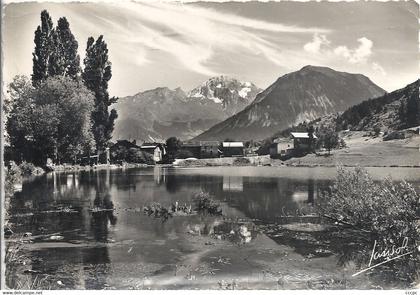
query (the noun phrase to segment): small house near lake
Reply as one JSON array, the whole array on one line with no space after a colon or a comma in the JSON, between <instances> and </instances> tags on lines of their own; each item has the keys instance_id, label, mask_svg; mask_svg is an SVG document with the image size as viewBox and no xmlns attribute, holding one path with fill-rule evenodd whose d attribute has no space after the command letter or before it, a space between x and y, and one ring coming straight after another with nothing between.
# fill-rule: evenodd
<instances>
[{"instance_id":1,"label":"small house near lake","mask_svg":"<svg viewBox=\"0 0 420 295\"><path fill-rule=\"evenodd\" d=\"M269 149L271 159L272 158L277 158L286 159L298 155L302 155L307 153L314 149L316 142L317 138L315 134L310 135L308 132L292 132L289 138L278 138L274 140Z\"/></svg>"},{"instance_id":2,"label":"small house near lake","mask_svg":"<svg viewBox=\"0 0 420 295\"><path fill-rule=\"evenodd\" d=\"M143 143L140 147L141 150L145 152L153 155L153 159L155 163L163 162L162 161L165 154L166 156L166 150L164 144L160 143L154 143Z\"/></svg>"},{"instance_id":3,"label":"small house near lake","mask_svg":"<svg viewBox=\"0 0 420 295\"><path fill-rule=\"evenodd\" d=\"M282 141L276 141L276 140L271 144L269 149L270 157L273 158L279 158L283 159L291 156L293 152L293 142L290 140L286 139Z\"/></svg>"},{"instance_id":4,"label":"small house near lake","mask_svg":"<svg viewBox=\"0 0 420 295\"><path fill-rule=\"evenodd\" d=\"M222 152L223 157L240 157L244 156L244 143L242 142L222 142L221 148L222 148L221 152Z\"/></svg>"},{"instance_id":5,"label":"small house near lake","mask_svg":"<svg viewBox=\"0 0 420 295\"><path fill-rule=\"evenodd\" d=\"M291 133L291 137L293 140L293 147L295 152L300 153L305 153L309 152L315 147L315 143L317 139L316 135L312 133L312 135L307 132L293 132Z\"/></svg>"}]
</instances>

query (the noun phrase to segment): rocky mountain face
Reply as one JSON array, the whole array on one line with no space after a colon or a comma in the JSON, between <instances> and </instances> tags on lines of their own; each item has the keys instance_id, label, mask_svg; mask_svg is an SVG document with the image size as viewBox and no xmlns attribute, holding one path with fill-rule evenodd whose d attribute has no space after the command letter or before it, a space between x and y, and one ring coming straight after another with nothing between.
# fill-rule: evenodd
<instances>
[{"instance_id":1,"label":"rocky mountain face","mask_svg":"<svg viewBox=\"0 0 420 295\"><path fill-rule=\"evenodd\" d=\"M336 118L336 129L341 130L347 129L361 131L373 130L377 127L383 131L393 131L420 126L420 96L419 92L420 84L420 79L403 88L374 99L367 100L348 109Z\"/></svg>"},{"instance_id":2,"label":"rocky mountain face","mask_svg":"<svg viewBox=\"0 0 420 295\"><path fill-rule=\"evenodd\" d=\"M304 121L311 121L322 116L344 110L369 98L373 98L384 95L385 91L373 83L370 79L363 75L340 72L325 67L305 66L301 70L287 74L281 77L265 90L258 94L253 102L243 110L211 128L194 139L199 140L222 140L226 138L232 138L238 140L257 140L266 138L281 130Z\"/></svg>"},{"instance_id":3,"label":"rocky mountain face","mask_svg":"<svg viewBox=\"0 0 420 295\"><path fill-rule=\"evenodd\" d=\"M235 79L222 76L210 79L188 93L179 88L172 90L166 87L158 88L139 93L135 95L119 99L115 107L118 113L118 117L113 134L113 140L126 139L142 141L160 141L165 140L169 137L174 136L184 140L194 137L239 111L251 103L260 90L254 84L247 82L240 82Z\"/></svg>"},{"instance_id":4,"label":"rocky mountain face","mask_svg":"<svg viewBox=\"0 0 420 295\"><path fill-rule=\"evenodd\" d=\"M224 76L214 77L205 82L188 93L188 97L192 100L198 100L205 102L210 100L220 105L223 111L227 116L231 116L242 110L252 102L261 90L253 84L249 82L243 82Z\"/></svg>"}]
</instances>

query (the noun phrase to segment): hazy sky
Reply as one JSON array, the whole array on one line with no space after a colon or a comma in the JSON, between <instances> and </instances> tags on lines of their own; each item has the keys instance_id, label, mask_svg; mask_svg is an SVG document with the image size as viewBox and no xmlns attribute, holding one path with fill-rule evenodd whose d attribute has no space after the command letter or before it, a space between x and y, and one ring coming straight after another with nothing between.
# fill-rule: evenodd
<instances>
[{"instance_id":1,"label":"hazy sky","mask_svg":"<svg viewBox=\"0 0 420 295\"><path fill-rule=\"evenodd\" d=\"M60 16L66 16L79 45L79 52L83 58L87 37L103 35L108 45L113 74L110 85L111 95L125 96L160 86L181 87L185 90L190 90L213 75L226 75L253 82L264 89L280 76L309 64L327 66L337 70L364 74L384 89L392 91L418 79L419 75L419 11L418 5L414 2L280 2L214 3L204 2L187 4L156 2L118 2L114 3L15 3L6 5L3 18L4 78L8 83L15 74L31 74L34 31L40 22L40 13L44 8L49 11L55 24Z\"/></svg>"}]
</instances>

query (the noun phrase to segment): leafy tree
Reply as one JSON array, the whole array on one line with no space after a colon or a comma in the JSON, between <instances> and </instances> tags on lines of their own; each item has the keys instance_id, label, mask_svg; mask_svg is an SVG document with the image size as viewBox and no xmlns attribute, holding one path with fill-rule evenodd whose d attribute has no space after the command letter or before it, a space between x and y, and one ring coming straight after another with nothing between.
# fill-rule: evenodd
<instances>
[{"instance_id":1,"label":"leafy tree","mask_svg":"<svg viewBox=\"0 0 420 295\"><path fill-rule=\"evenodd\" d=\"M9 87L12 98L6 126L10 139L11 146L19 156L20 161L25 160L37 164L44 165L47 157L54 158L58 161L71 161L83 153L91 151L93 144L93 136L91 130L91 116L94 98L92 93L80 82L74 81L67 77L56 77L48 78L39 84L37 88L32 88L17 77Z\"/></svg>"},{"instance_id":2,"label":"leafy tree","mask_svg":"<svg viewBox=\"0 0 420 295\"><path fill-rule=\"evenodd\" d=\"M274 138L275 137L271 137L271 138L266 139L261 142L260 141L260 146L258 150L257 149L257 154L260 155L265 155L269 154L270 150L270 147L273 142Z\"/></svg>"},{"instance_id":3,"label":"leafy tree","mask_svg":"<svg viewBox=\"0 0 420 295\"><path fill-rule=\"evenodd\" d=\"M36 28L34 41L35 47L33 54L33 65L32 84L35 86L48 77L48 70L51 56L54 51L54 37L55 31L53 27L53 23L51 18L49 14L45 9L41 13L41 25Z\"/></svg>"},{"instance_id":4,"label":"leafy tree","mask_svg":"<svg viewBox=\"0 0 420 295\"><path fill-rule=\"evenodd\" d=\"M102 35L95 42L94 38L90 37L87 43L86 56L84 60L85 67L83 72L82 77L87 88L93 92L95 96L95 106L92 113L93 127L93 132L97 150L104 150L112 136L112 132L114 128L114 123L118 113L113 108L109 113L108 107L117 101L116 97L109 98L108 87L108 83L112 76L111 67L111 63L108 59L108 49Z\"/></svg>"},{"instance_id":5,"label":"leafy tree","mask_svg":"<svg viewBox=\"0 0 420 295\"><path fill-rule=\"evenodd\" d=\"M340 140L337 132L330 128L326 128L324 127L319 129L318 138L318 145L319 147L323 147L327 149L329 154L330 154L331 149L338 147L340 143Z\"/></svg>"},{"instance_id":6,"label":"leafy tree","mask_svg":"<svg viewBox=\"0 0 420 295\"><path fill-rule=\"evenodd\" d=\"M181 148L182 144L182 143L178 138L174 137L171 137L166 140L166 148L168 153L174 155L175 155L177 151Z\"/></svg>"},{"instance_id":7,"label":"leafy tree","mask_svg":"<svg viewBox=\"0 0 420 295\"><path fill-rule=\"evenodd\" d=\"M33 133L32 128L33 109L35 109L32 94L33 88L29 79L25 76L15 76L12 81L8 86L8 98L5 104L6 131L9 138L9 142L14 151L14 160L20 162L24 159L30 159L32 148L30 139L31 139Z\"/></svg>"},{"instance_id":8,"label":"leafy tree","mask_svg":"<svg viewBox=\"0 0 420 295\"><path fill-rule=\"evenodd\" d=\"M315 144L314 135L315 130L313 126L314 125L310 125L307 129L308 134L309 138L309 151L312 152L314 151L314 142Z\"/></svg>"},{"instance_id":9,"label":"leafy tree","mask_svg":"<svg viewBox=\"0 0 420 295\"><path fill-rule=\"evenodd\" d=\"M67 76L73 79L77 79L80 72L80 58L77 52L78 48L78 43L71 31L69 23L65 17L60 18L56 28L54 28L52 20L48 12L45 10L41 12L41 24L35 32L35 49L33 55L33 71L32 78L33 86L37 86L48 77L55 76Z\"/></svg>"},{"instance_id":10,"label":"leafy tree","mask_svg":"<svg viewBox=\"0 0 420 295\"><path fill-rule=\"evenodd\" d=\"M420 228L418 225L418 218L420 211L420 197L412 185L404 181L400 182L396 182L389 178L386 178L380 182L375 182L369 174L366 169L358 167L354 169L346 169L342 167L338 167L338 171L336 179L328 191L323 192L318 201L319 203L317 207L320 214L341 224L349 225L367 231L373 235L378 241L382 240L386 243L401 244L402 239L406 237L412 242L417 241L420 234Z\"/></svg>"},{"instance_id":11,"label":"leafy tree","mask_svg":"<svg viewBox=\"0 0 420 295\"><path fill-rule=\"evenodd\" d=\"M54 77L46 80L35 93L34 98L38 108L52 111L52 118L58 122L55 126L55 137L58 156L68 159L72 159L78 155L92 150L93 144L93 138L91 130L91 115L94 105L94 98L92 93L79 81L74 81L67 77ZM41 114L34 118L43 118Z\"/></svg>"},{"instance_id":12,"label":"leafy tree","mask_svg":"<svg viewBox=\"0 0 420 295\"><path fill-rule=\"evenodd\" d=\"M67 76L73 79L77 79L80 72L80 58L77 52L78 48L78 43L75 38L70 29L69 23L65 17L63 17L58 20L57 26L53 35L53 51L51 55L50 62L48 68L48 72L49 76L53 76L57 75L62 76Z\"/></svg>"},{"instance_id":13,"label":"leafy tree","mask_svg":"<svg viewBox=\"0 0 420 295\"><path fill-rule=\"evenodd\" d=\"M152 154L141 151L139 148L132 147L130 148L122 145L117 148L111 148L111 158L113 162L124 161L122 162L135 163L143 163L152 164L154 163Z\"/></svg>"},{"instance_id":14,"label":"leafy tree","mask_svg":"<svg viewBox=\"0 0 420 295\"><path fill-rule=\"evenodd\" d=\"M406 114L406 127L411 127L420 125L420 101L419 92L414 92L409 95L407 99Z\"/></svg>"},{"instance_id":15,"label":"leafy tree","mask_svg":"<svg viewBox=\"0 0 420 295\"><path fill-rule=\"evenodd\" d=\"M376 125L373 129L374 133L375 136L379 136L379 135L381 131L381 130L380 126Z\"/></svg>"},{"instance_id":16,"label":"leafy tree","mask_svg":"<svg viewBox=\"0 0 420 295\"><path fill-rule=\"evenodd\" d=\"M5 179L4 184L5 196L9 196L9 197L13 195L15 188L13 187L17 184L22 182L22 172L18 165L14 164L16 163L12 161L8 164L7 170L5 172Z\"/></svg>"}]
</instances>

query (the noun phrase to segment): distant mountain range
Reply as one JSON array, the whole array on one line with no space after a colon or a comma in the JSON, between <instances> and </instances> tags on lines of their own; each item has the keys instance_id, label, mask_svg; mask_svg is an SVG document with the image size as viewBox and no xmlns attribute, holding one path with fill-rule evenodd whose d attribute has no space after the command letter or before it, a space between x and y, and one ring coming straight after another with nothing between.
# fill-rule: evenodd
<instances>
[{"instance_id":1,"label":"distant mountain range","mask_svg":"<svg viewBox=\"0 0 420 295\"><path fill-rule=\"evenodd\" d=\"M386 93L383 89L374 84L370 79L363 75L339 72L326 67L304 66L301 70L287 74L279 78L269 87L257 95L254 101L243 110L209 129L195 138L195 140L223 140L227 138L239 140L264 139L281 130L304 121L308 122L322 116L344 110L367 99L381 96Z\"/></svg>"},{"instance_id":2,"label":"distant mountain range","mask_svg":"<svg viewBox=\"0 0 420 295\"><path fill-rule=\"evenodd\" d=\"M243 82L224 76L212 78L187 93L179 88L172 90L166 87L157 88L119 99L115 107L118 113L118 117L113 134L113 139L135 139L139 141L160 141L175 136L183 140L189 139L200 134L212 126L239 112L252 102L260 89L250 82Z\"/></svg>"}]
</instances>

